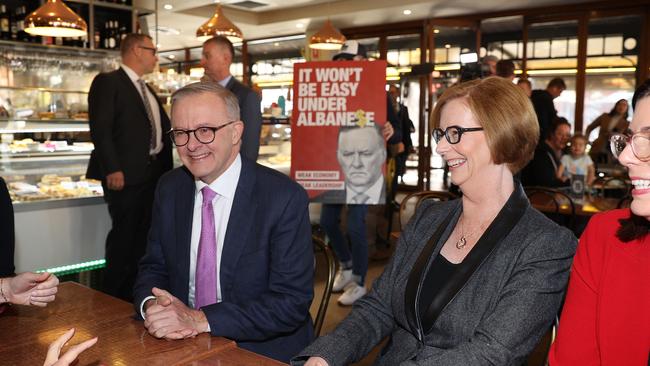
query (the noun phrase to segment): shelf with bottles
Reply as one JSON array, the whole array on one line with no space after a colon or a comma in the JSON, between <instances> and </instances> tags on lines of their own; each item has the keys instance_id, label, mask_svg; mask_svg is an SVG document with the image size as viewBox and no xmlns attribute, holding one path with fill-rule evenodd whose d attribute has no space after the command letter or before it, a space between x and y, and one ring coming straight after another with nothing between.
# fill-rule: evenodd
<instances>
[{"instance_id":1,"label":"shelf with bottles","mask_svg":"<svg viewBox=\"0 0 650 366\"><path fill-rule=\"evenodd\" d=\"M95 7L94 12L94 28L92 31L95 49L119 50L121 41L127 34L132 32L132 10L128 9L114 8L105 8Z\"/></svg>"},{"instance_id":2,"label":"shelf with bottles","mask_svg":"<svg viewBox=\"0 0 650 366\"><path fill-rule=\"evenodd\" d=\"M41 0L0 0L0 40L44 45L49 46L62 46L91 49L119 50L119 41L128 33L133 32L133 8L131 0L108 0L102 1L80 0L72 0L66 1L66 5L71 8L74 12L85 20L89 27L89 31L86 36L72 38L33 36L24 31L25 26L23 21L27 15L37 9L41 4ZM92 20L90 14L94 14Z\"/></svg>"}]
</instances>

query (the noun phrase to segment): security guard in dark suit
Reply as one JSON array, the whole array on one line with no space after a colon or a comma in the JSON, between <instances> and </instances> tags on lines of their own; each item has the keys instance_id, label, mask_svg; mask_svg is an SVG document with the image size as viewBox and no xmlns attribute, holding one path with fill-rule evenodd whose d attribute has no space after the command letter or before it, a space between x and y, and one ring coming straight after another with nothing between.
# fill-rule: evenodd
<instances>
[{"instance_id":1,"label":"security guard in dark suit","mask_svg":"<svg viewBox=\"0 0 650 366\"><path fill-rule=\"evenodd\" d=\"M132 301L132 290L139 260L145 252L147 234L149 230L154 191L159 177L172 168L171 143L164 135L171 128L169 119L159 102L154 92L140 77L153 71L158 60L152 40L149 36L138 34L128 34L121 44L122 65L118 70L97 75L92 83L88 98L91 137L95 147L89 162L87 177L101 180L112 223L112 227L106 240L106 268L104 276L104 292L128 301Z\"/></svg>"}]
</instances>

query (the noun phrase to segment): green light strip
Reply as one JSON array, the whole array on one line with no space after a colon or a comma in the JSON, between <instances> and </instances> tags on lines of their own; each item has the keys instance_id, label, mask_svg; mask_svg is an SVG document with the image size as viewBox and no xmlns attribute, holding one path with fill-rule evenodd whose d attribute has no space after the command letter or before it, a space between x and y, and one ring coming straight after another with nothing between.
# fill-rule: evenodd
<instances>
[{"instance_id":1,"label":"green light strip","mask_svg":"<svg viewBox=\"0 0 650 366\"><path fill-rule=\"evenodd\" d=\"M101 268L105 267L106 259L101 259L82 263L63 266L46 269L35 271L40 273L43 272L47 272L55 274L66 274L85 271L88 270Z\"/></svg>"}]
</instances>

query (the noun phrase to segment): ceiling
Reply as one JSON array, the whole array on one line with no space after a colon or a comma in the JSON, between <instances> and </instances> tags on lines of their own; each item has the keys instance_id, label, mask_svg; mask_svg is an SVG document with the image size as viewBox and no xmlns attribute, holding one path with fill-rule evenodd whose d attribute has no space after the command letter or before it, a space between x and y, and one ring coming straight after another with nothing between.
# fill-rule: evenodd
<instances>
[{"instance_id":1,"label":"ceiling","mask_svg":"<svg viewBox=\"0 0 650 366\"><path fill-rule=\"evenodd\" d=\"M241 29L246 39L254 39L313 32L317 30L328 17L338 29L344 28L392 23L437 17L489 12L587 2L591 0L402 0L399 5L393 0L263 0L222 0L224 14ZM158 43L161 50L167 50L200 46L195 36L196 29L214 13L216 0L157 0ZM139 8L156 9L156 0L134 0L134 5ZM155 37L156 15L146 16L151 35ZM254 2L262 5L251 9L244 6ZM165 9L165 5L172 5L172 10ZM410 15L403 14L406 9L411 11Z\"/></svg>"}]
</instances>

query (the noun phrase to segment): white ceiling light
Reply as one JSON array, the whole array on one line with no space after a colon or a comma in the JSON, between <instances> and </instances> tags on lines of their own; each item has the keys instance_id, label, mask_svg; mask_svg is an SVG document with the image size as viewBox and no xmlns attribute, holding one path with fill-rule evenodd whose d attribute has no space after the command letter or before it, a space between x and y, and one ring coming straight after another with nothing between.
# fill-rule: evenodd
<instances>
[{"instance_id":1,"label":"white ceiling light","mask_svg":"<svg viewBox=\"0 0 650 366\"><path fill-rule=\"evenodd\" d=\"M412 13L413 12L409 9L405 9L403 12L404 15L411 15Z\"/></svg>"},{"instance_id":2,"label":"white ceiling light","mask_svg":"<svg viewBox=\"0 0 650 366\"><path fill-rule=\"evenodd\" d=\"M171 10L173 9L173 5L169 4L164 4L163 8L166 10Z\"/></svg>"},{"instance_id":3,"label":"white ceiling light","mask_svg":"<svg viewBox=\"0 0 650 366\"><path fill-rule=\"evenodd\" d=\"M304 27L303 23L297 23L296 26L296 28L302 28Z\"/></svg>"}]
</instances>

